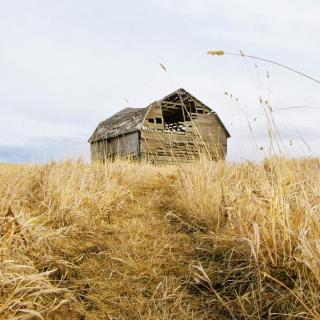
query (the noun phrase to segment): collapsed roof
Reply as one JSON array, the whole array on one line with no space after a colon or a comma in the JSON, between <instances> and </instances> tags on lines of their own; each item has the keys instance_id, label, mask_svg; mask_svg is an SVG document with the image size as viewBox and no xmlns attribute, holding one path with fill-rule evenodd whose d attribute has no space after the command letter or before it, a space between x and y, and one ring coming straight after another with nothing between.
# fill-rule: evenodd
<instances>
[{"instance_id":1,"label":"collapsed roof","mask_svg":"<svg viewBox=\"0 0 320 320\"><path fill-rule=\"evenodd\" d=\"M89 142L93 142L101 140L108 139L121 135L137 131L141 129L143 121L149 109L149 106L145 108L132 108L128 107L120 111L109 118L99 123L98 127L95 130L89 140ZM171 101L172 99L178 102L182 101L186 98L191 98L193 99L205 107L212 111L211 109L199 100L185 90L181 88L168 95L159 101L160 102ZM231 136L218 116L214 111L213 113L219 122L226 132L229 138Z\"/></svg>"}]
</instances>

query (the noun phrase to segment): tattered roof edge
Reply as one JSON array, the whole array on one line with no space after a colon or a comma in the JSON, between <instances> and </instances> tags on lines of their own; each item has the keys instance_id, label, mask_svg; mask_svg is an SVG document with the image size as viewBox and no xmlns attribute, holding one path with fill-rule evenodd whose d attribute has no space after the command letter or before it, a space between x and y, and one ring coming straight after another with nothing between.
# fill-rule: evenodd
<instances>
[{"instance_id":1,"label":"tattered roof edge","mask_svg":"<svg viewBox=\"0 0 320 320\"><path fill-rule=\"evenodd\" d=\"M149 108L150 107L144 108L125 108L121 110L112 116L103 121L101 121L87 142L93 142L111 138L121 135L133 132L140 130L145 116Z\"/></svg>"},{"instance_id":2,"label":"tattered roof edge","mask_svg":"<svg viewBox=\"0 0 320 320\"><path fill-rule=\"evenodd\" d=\"M125 108L121 110L112 116L103 121L101 121L87 142L93 142L106 139L115 137L121 135L131 133L140 130L147 114L153 102L150 105L144 108ZM231 136L216 112L197 98L184 89L180 87L179 89L167 95L161 99L154 102L161 102L176 94L184 94L188 95L193 99L203 106L209 109L212 113L217 119L220 124L227 134L228 138Z\"/></svg>"}]
</instances>

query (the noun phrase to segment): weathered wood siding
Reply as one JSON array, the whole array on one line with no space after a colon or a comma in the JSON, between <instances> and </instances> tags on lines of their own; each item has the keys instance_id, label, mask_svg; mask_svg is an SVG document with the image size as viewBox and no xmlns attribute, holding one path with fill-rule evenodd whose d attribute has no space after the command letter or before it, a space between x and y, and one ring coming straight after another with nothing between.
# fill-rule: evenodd
<instances>
[{"instance_id":1,"label":"weathered wood siding","mask_svg":"<svg viewBox=\"0 0 320 320\"><path fill-rule=\"evenodd\" d=\"M189 113L189 121L184 121L185 132L177 132L164 129L164 121L162 107L163 105L170 106L174 103L167 103L163 104L158 102L152 104L141 128L140 157L152 161L159 163L186 162L192 161L198 158L202 154L206 154L215 159L225 158L227 151L227 134L221 125L215 114L210 112L210 110L200 105L195 104L196 112ZM160 117L163 123L150 122L150 119L155 119ZM180 104L175 102L175 108Z\"/></svg>"},{"instance_id":2,"label":"weathered wood siding","mask_svg":"<svg viewBox=\"0 0 320 320\"><path fill-rule=\"evenodd\" d=\"M221 125L214 113L210 113L208 114L199 114L197 119L193 120L194 128L195 126L196 133L198 132L206 147L206 151L210 154L213 159L221 159L219 158L225 159L227 152L227 134Z\"/></svg>"},{"instance_id":3,"label":"weathered wood siding","mask_svg":"<svg viewBox=\"0 0 320 320\"><path fill-rule=\"evenodd\" d=\"M193 136L190 134L181 134L169 132L145 131L143 129L141 136L141 157L158 163L186 162L188 162L197 159L201 153L202 147L197 141L193 141Z\"/></svg>"},{"instance_id":4,"label":"weathered wood siding","mask_svg":"<svg viewBox=\"0 0 320 320\"><path fill-rule=\"evenodd\" d=\"M117 156L126 158L127 157L138 158L140 154L139 139L139 132L136 131L119 136L106 140L102 140L95 142L91 143L91 154L93 160L102 160L108 158Z\"/></svg>"},{"instance_id":5,"label":"weathered wood siding","mask_svg":"<svg viewBox=\"0 0 320 320\"><path fill-rule=\"evenodd\" d=\"M91 155L91 159L94 160L103 160L106 156L105 149L106 151L106 140L98 140L100 141L95 141L90 143Z\"/></svg>"}]
</instances>

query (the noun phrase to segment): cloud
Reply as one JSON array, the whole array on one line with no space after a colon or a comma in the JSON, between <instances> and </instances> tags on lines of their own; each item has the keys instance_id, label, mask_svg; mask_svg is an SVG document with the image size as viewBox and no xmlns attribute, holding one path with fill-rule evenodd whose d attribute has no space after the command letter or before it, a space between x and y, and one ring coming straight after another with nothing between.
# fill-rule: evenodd
<instances>
[{"instance_id":1,"label":"cloud","mask_svg":"<svg viewBox=\"0 0 320 320\"><path fill-rule=\"evenodd\" d=\"M27 139L23 145L6 145L4 144L0 145L0 162L27 163L39 163L54 160L74 159L81 158L85 160L89 160L89 147L87 143L80 138L78 139L66 137L58 137L54 138L42 137L37 137L39 138Z\"/></svg>"},{"instance_id":2,"label":"cloud","mask_svg":"<svg viewBox=\"0 0 320 320\"><path fill-rule=\"evenodd\" d=\"M260 95L274 106L320 103L318 85L274 66L237 57L210 57L205 54L209 49L224 49L228 51L236 51L240 48L248 53L279 61L316 76L320 73L317 60L320 53L320 45L313 38L320 26L317 13L320 9L320 2L311 0L304 2L293 0L260 2L228 0L157 0L136 2L130 1L93 0L89 2L83 0L59 1L14 0L0 2L0 119L1 135L2 159L33 159L68 156L72 142L63 143L58 136L78 140L77 145L83 145L99 122L126 106L143 107L179 87L183 87L215 109L232 134L229 151L230 158L251 157L253 143L242 108L251 120L263 112L258 102ZM304 138L316 146L317 117L313 112L280 113L275 118L280 120L283 135L288 138L293 134L290 126L298 128ZM265 122L257 122L255 128L258 135L264 140L266 128ZM223 94L226 90L239 98L239 106ZM53 149L46 148L40 139L52 139ZM166 74L159 66L160 62L167 66ZM73 152L86 154L85 147ZM39 150L46 150L44 157ZM271 75L266 79L266 71Z\"/></svg>"}]
</instances>

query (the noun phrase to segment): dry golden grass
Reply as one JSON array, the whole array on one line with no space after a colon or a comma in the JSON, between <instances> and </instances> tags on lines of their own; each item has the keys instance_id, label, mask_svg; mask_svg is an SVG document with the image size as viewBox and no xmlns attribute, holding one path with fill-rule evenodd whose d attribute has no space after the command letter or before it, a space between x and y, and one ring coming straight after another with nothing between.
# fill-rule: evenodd
<instances>
[{"instance_id":1,"label":"dry golden grass","mask_svg":"<svg viewBox=\"0 0 320 320\"><path fill-rule=\"evenodd\" d=\"M162 167L118 161L113 163L88 165L81 162L68 162L26 166L0 166L0 319L281 319L320 319L320 222L319 218L320 190L320 160L287 160L273 158L260 165L215 163L203 160L197 163L181 166Z\"/></svg>"}]
</instances>

